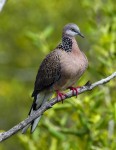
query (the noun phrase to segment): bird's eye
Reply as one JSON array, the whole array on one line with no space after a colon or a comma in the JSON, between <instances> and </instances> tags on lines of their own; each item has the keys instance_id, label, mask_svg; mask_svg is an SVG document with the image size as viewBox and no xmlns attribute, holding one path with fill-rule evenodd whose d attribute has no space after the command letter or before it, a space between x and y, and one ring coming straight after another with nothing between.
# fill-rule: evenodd
<instances>
[{"instance_id":1,"label":"bird's eye","mask_svg":"<svg viewBox=\"0 0 116 150\"><path fill-rule=\"evenodd\" d=\"M73 28L70 29L74 32L75 32L75 29Z\"/></svg>"}]
</instances>

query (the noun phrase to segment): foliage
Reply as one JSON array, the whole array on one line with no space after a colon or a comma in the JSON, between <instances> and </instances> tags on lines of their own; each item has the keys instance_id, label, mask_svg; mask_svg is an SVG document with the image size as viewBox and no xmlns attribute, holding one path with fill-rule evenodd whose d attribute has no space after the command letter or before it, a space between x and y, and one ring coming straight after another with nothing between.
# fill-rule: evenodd
<instances>
[{"instance_id":1,"label":"foliage","mask_svg":"<svg viewBox=\"0 0 116 150\"><path fill-rule=\"evenodd\" d=\"M25 1L27 0L8 1L0 15L0 84L0 130L7 130L25 118L32 102L31 95L33 89L33 85L38 67L42 60L50 51L56 47L60 40L62 27L69 22L73 22L79 25L86 38L85 39L77 38L80 48L83 49L87 56L89 61L89 68L85 74L79 82L79 85L83 85L89 80L93 82L105 77L112 73L116 70L116 12L115 1L111 0L82 0L84 1L74 0L70 1L64 0L60 1L52 0L45 1L41 0L30 1L32 0ZM116 101L115 103L116 79L104 86L101 86L93 91L81 95L77 98L71 98L62 104L58 104L44 114L38 127L34 134L30 135L30 133L23 135L20 132L0 145L0 150L14 149L35 150L39 149L44 150L48 149L51 150L98 150L116 150Z\"/></svg>"}]
</instances>

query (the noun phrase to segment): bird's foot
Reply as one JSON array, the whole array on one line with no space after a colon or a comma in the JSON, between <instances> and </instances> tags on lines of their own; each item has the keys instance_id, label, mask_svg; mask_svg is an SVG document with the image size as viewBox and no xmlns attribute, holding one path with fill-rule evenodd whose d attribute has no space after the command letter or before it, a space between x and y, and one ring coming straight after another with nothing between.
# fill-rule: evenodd
<instances>
[{"instance_id":1,"label":"bird's foot","mask_svg":"<svg viewBox=\"0 0 116 150\"><path fill-rule=\"evenodd\" d=\"M68 88L72 91L72 95L75 95L76 93L76 99L78 95L78 88L81 88L79 86L77 87L70 87Z\"/></svg>"},{"instance_id":2,"label":"bird's foot","mask_svg":"<svg viewBox=\"0 0 116 150\"><path fill-rule=\"evenodd\" d=\"M57 90L56 92L57 94L57 99L58 101L62 100L62 104L64 99L67 95L63 93L61 93L61 92Z\"/></svg>"}]
</instances>

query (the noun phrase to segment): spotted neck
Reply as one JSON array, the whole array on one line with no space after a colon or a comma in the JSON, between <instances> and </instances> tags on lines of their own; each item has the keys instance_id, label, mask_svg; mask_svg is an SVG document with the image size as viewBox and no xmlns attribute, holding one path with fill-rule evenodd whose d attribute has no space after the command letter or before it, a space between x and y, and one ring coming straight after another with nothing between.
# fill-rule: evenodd
<instances>
[{"instance_id":1,"label":"spotted neck","mask_svg":"<svg viewBox=\"0 0 116 150\"><path fill-rule=\"evenodd\" d=\"M67 36L64 36L62 39L62 43L63 47L66 52L71 52L72 48L72 39Z\"/></svg>"},{"instance_id":2,"label":"spotted neck","mask_svg":"<svg viewBox=\"0 0 116 150\"><path fill-rule=\"evenodd\" d=\"M57 49L58 48L62 48L61 49L66 51L67 52L71 52L72 48L72 39L71 38L67 36L63 36L62 39L62 43L58 45Z\"/></svg>"}]
</instances>

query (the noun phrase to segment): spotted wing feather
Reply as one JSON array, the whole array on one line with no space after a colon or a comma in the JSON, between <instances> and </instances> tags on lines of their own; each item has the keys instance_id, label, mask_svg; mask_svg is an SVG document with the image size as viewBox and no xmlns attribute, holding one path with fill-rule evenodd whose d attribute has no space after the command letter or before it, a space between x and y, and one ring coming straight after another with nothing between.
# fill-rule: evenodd
<instances>
[{"instance_id":1,"label":"spotted wing feather","mask_svg":"<svg viewBox=\"0 0 116 150\"><path fill-rule=\"evenodd\" d=\"M57 52L58 51L54 51L49 54L47 56L43 61L41 64L36 77L35 85L34 90L32 94L32 98L33 97L36 99L37 94L44 89L51 87L60 77L61 73L60 74L61 69L60 64L60 57Z\"/></svg>"}]
</instances>

